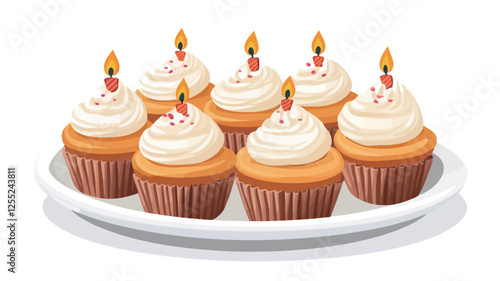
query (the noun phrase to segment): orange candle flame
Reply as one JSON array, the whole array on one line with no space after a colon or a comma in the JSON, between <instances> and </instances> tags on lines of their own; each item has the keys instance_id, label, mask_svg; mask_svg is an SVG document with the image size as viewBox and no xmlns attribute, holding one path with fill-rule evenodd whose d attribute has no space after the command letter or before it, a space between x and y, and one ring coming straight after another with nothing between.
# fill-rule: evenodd
<instances>
[{"instance_id":1,"label":"orange candle flame","mask_svg":"<svg viewBox=\"0 0 500 281\"><path fill-rule=\"evenodd\" d=\"M291 99L295 94L295 86L291 76L289 76L285 81L282 86L282 94L285 99Z\"/></svg>"},{"instance_id":2,"label":"orange candle flame","mask_svg":"<svg viewBox=\"0 0 500 281\"><path fill-rule=\"evenodd\" d=\"M186 81L184 80L186 79L182 79L182 80L178 86L176 92L176 98L182 103L188 99L189 99L189 97L190 91Z\"/></svg>"},{"instance_id":3,"label":"orange candle flame","mask_svg":"<svg viewBox=\"0 0 500 281\"><path fill-rule=\"evenodd\" d=\"M104 65L104 69L105 73L111 77L114 75L118 74L120 67L118 60L114 52L115 51L112 51L107 58Z\"/></svg>"},{"instance_id":4,"label":"orange candle flame","mask_svg":"<svg viewBox=\"0 0 500 281\"><path fill-rule=\"evenodd\" d=\"M183 30L184 29L180 29L180 30L176 36L175 39L175 44L176 48L178 48L181 52L182 50L182 49L186 48L188 43L187 38Z\"/></svg>"},{"instance_id":5,"label":"orange candle flame","mask_svg":"<svg viewBox=\"0 0 500 281\"><path fill-rule=\"evenodd\" d=\"M388 47L387 47L382 56L380 60L380 69L387 75L388 72L392 71L394 65L392 57Z\"/></svg>"},{"instance_id":6,"label":"orange candle flame","mask_svg":"<svg viewBox=\"0 0 500 281\"><path fill-rule=\"evenodd\" d=\"M259 49L258 41L256 35L254 31L248 38L246 41L245 46L245 52L253 57L255 55L256 55Z\"/></svg>"},{"instance_id":7,"label":"orange candle flame","mask_svg":"<svg viewBox=\"0 0 500 281\"><path fill-rule=\"evenodd\" d=\"M322 53L323 53L326 47L325 41L324 40L320 32L321 31L318 31L312 42L312 51L318 55L318 56Z\"/></svg>"}]
</instances>

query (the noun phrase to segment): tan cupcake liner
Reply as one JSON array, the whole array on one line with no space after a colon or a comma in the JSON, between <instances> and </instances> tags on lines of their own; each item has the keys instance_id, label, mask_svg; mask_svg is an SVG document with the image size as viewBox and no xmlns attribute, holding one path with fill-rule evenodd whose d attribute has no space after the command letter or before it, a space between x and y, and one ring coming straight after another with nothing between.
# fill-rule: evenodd
<instances>
[{"instance_id":1,"label":"tan cupcake liner","mask_svg":"<svg viewBox=\"0 0 500 281\"><path fill-rule=\"evenodd\" d=\"M340 128L336 127L329 127L331 128L327 128L327 129L330 134L332 138L332 142L331 146L334 147L335 147L334 142L334 138L335 134L338 130Z\"/></svg>"},{"instance_id":2,"label":"tan cupcake liner","mask_svg":"<svg viewBox=\"0 0 500 281\"><path fill-rule=\"evenodd\" d=\"M68 152L66 148L63 148L63 154L74 184L79 191L85 194L95 197L108 199L125 197L138 193L134 184L132 176L133 171L132 168L131 159L126 159L119 161L111 161L95 160L82 157L76 155Z\"/></svg>"},{"instance_id":3,"label":"tan cupcake liner","mask_svg":"<svg viewBox=\"0 0 500 281\"><path fill-rule=\"evenodd\" d=\"M236 177L236 181L248 218L252 221L298 220L299 219L310 219L331 216L342 186L342 182L337 182L331 185L326 185L323 187L310 188L305 190L292 192L288 191L280 191L264 189L241 182Z\"/></svg>"},{"instance_id":4,"label":"tan cupcake liner","mask_svg":"<svg viewBox=\"0 0 500 281\"><path fill-rule=\"evenodd\" d=\"M421 162L409 165L403 165L386 168L375 168L358 165L345 161L345 166L343 172L348 189L354 196L366 202L374 204L383 205L395 204L409 200L419 195L423 187L431 167L433 160L432 154L429 158Z\"/></svg>"},{"instance_id":5,"label":"tan cupcake liner","mask_svg":"<svg viewBox=\"0 0 500 281\"><path fill-rule=\"evenodd\" d=\"M233 174L226 179L205 184L185 186L158 184L160 183L151 183L138 177L135 173L133 177L145 212L163 215L192 218L205 219L213 219L220 215L224 209L230 195L235 176Z\"/></svg>"},{"instance_id":6,"label":"tan cupcake liner","mask_svg":"<svg viewBox=\"0 0 500 281\"><path fill-rule=\"evenodd\" d=\"M230 149L231 150L237 155L238 151L246 145L248 134L244 133L232 132L224 132L224 145L225 147Z\"/></svg>"}]
</instances>

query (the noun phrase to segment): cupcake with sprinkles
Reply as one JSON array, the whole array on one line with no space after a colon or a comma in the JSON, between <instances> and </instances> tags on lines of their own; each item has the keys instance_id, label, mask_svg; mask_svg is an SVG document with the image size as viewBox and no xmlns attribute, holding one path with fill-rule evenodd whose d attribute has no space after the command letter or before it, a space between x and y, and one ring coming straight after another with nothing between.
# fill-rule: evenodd
<instances>
[{"instance_id":1,"label":"cupcake with sprinkles","mask_svg":"<svg viewBox=\"0 0 500 281\"><path fill-rule=\"evenodd\" d=\"M214 86L210 82L210 75L208 70L202 62L197 57L190 53L185 51L188 44L187 37L181 28L175 39L175 45L178 49L174 56L164 62L155 69L148 70L139 80L139 87L136 91L137 95L142 99L146 106L148 114L148 119L152 122L156 121L165 112L171 109L177 103L176 96L176 89L182 79L185 79L191 91L190 103L202 108L210 98L210 92Z\"/></svg>"},{"instance_id":2,"label":"cupcake with sprinkles","mask_svg":"<svg viewBox=\"0 0 500 281\"><path fill-rule=\"evenodd\" d=\"M224 133L224 145L237 153L241 148L245 146L248 134L256 130L269 115L278 108L281 99L280 88L282 82L277 72L270 67L260 65L259 58L255 57L259 49L257 38L254 31L247 40L245 46L245 51L252 57L230 77L226 80L219 83L215 86L211 93L212 100L207 103L204 110L220 127Z\"/></svg>"},{"instance_id":3,"label":"cupcake with sprinkles","mask_svg":"<svg viewBox=\"0 0 500 281\"><path fill-rule=\"evenodd\" d=\"M312 49L315 54L293 77L296 89L296 93L294 98L295 102L320 119L328 130L333 138L338 128L337 118L344 105L349 101L355 99L357 95L351 91L352 87L351 79L347 73L339 64L332 60L324 58L321 54L325 51L326 44L319 30L312 42Z\"/></svg>"},{"instance_id":4,"label":"cupcake with sprinkles","mask_svg":"<svg viewBox=\"0 0 500 281\"><path fill-rule=\"evenodd\" d=\"M177 95L178 103L168 112L164 114L149 128L143 134L139 143L139 149L133 157L134 178L144 210L149 213L173 216L203 219L214 219L223 211L231 191L234 179L235 154L223 146L224 138L223 133L214 121L193 104L185 102L189 99L189 87L184 79L177 88Z\"/></svg>"},{"instance_id":5,"label":"cupcake with sprinkles","mask_svg":"<svg viewBox=\"0 0 500 281\"><path fill-rule=\"evenodd\" d=\"M342 171L344 166L344 162L339 152L331 146L331 136L320 120L292 100L294 93L294 87L292 79L288 78L285 82L282 90L284 98L279 109L273 112L270 117L263 122L262 126L248 136L247 146L238 152L236 161L237 177L236 182L247 214L250 220L255 221L307 219L331 216L343 182Z\"/></svg>"},{"instance_id":6,"label":"cupcake with sprinkles","mask_svg":"<svg viewBox=\"0 0 500 281\"><path fill-rule=\"evenodd\" d=\"M64 145L63 154L74 184L78 190L88 195L101 198L118 198L128 196L137 193L132 176L132 156L138 148L138 143L141 135L148 125L146 109L141 99L117 78L113 77L119 70L119 63L113 51L105 61L105 71L110 77L106 78L100 94L81 104L73 110L71 122L63 129L62 138Z\"/></svg>"}]
</instances>

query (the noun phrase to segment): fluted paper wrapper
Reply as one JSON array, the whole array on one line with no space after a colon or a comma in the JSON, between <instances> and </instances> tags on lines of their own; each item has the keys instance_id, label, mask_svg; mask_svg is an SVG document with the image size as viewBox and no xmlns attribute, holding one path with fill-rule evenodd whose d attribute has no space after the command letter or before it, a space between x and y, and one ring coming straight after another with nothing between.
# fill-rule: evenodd
<instances>
[{"instance_id":1,"label":"fluted paper wrapper","mask_svg":"<svg viewBox=\"0 0 500 281\"><path fill-rule=\"evenodd\" d=\"M160 183L151 183L138 177L135 173L133 177L136 184L142 205L145 212L163 215L192 218L205 219L214 219L220 215L224 209L229 198L234 180L234 173L226 179L205 184L185 186L158 184Z\"/></svg>"},{"instance_id":2,"label":"fluted paper wrapper","mask_svg":"<svg viewBox=\"0 0 500 281\"><path fill-rule=\"evenodd\" d=\"M342 186L342 182L337 182L331 185L326 185L322 187L310 188L305 190L292 192L288 191L284 191L268 190L240 182L238 178L235 179L248 217L251 221L266 221L287 220L310 219L331 216Z\"/></svg>"},{"instance_id":3,"label":"fluted paper wrapper","mask_svg":"<svg viewBox=\"0 0 500 281\"><path fill-rule=\"evenodd\" d=\"M133 172L132 168L131 159L127 159L118 161L106 161L84 158L68 152L64 147L63 154L74 184L79 191L85 194L95 197L108 199L125 197L138 193L134 184L132 176Z\"/></svg>"},{"instance_id":4,"label":"fluted paper wrapper","mask_svg":"<svg viewBox=\"0 0 500 281\"><path fill-rule=\"evenodd\" d=\"M231 150L237 155L238 151L246 145L248 134L243 133L231 132L224 132L224 145L225 147L230 149Z\"/></svg>"},{"instance_id":5,"label":"fluted paper wrapper","mask_svg":"<svg viewBox=\"0 0 500 281\"><path fill-rule=\"evenodd\" d=\"M334 138L335 134L338 130L340 128L336 127L329 127L331 128L327 128L327 129L330 134L332 138L332 142L331 146L334 147L335 147L334 142Z\"/></svg>"},{"instance_id":6,"label":"fluted paper wrapper","mask_svg":"<svg viewBox=\"0 0 500 281\"><path fill-rule=\"evenodd\" d=\"M410 165L403 165L386 168L375 168L358 165L345 161L345 166L343 172L348 189L354 196L366 202L381 205L387 205L399 203L409 200L419 195L423 187L430 170L434 158L431 156L424 161Z\"/></svg>"}]
</instances>

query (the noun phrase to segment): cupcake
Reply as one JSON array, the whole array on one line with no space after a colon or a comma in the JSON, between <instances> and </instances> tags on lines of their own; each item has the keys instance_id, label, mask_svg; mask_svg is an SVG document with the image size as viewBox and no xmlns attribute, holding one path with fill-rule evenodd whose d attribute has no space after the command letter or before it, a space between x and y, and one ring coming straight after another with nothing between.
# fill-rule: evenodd
<instances>
[{"instance_id":1,"label":"cupcake","mask_svg":"<svg viewBox=\"0 0 500 281\"><path fill-rule=\"evenodd\" d=\"M258 58L254 57L258 50L258 43L254 32L248 39L245 49L252 57L231 76L226 80L219 83L214 87L211 93L211 101L207 102L204 111L217 123L224 133L224 146L236 153L245 146L248 134L256 130L279 106L281 98L280 89L282 82L277 72L269 66L260 66Z\"/></svg>"},{"instance_id":2,"label":"cupcake","mask_svg":"<svg viewBox=\"0 0 500 281\"><path fill-rule=\"evenodd\" d=\"M308 111L320 119L324 124L333 138L338 128L337 118L344 105L349 101L353 100L357 95L351 91L352 87L351 79L347 73L339 64L332 60L326 59L320 55L325 49L325 43L319 31L312 42L312 49L317 55L312 58L306 63L304 68L300 69L293 77L295 83L296 91L294 99L296 103L302 106Z\"/></svg>"},{"instance_id":3,"label":"cupcake","mask_svg":"<svg viewBox=\"0 0 500 281\"><path fill-rule=\"evenodd\" d=\"M135 92L143 101L146 106L148 114L148 118L151 122L155 122L162 114L170 110L177 103L176 96L176 89L182 79L185 79L190 89L191 93L190 102L201 109L210 99L210 92L214 85L210 83L210 75L206 67L197 57L190 53L183 51L187 46L187 40L182 29L181 29L175 40L175 46L179 49L174 56L164 62L155 69L147 71L139 80L139 87Z\"/></svg>"},{"instance_id":4,"label":"cupcake","mask_svg":"<svg viewBox=\"0 0 500 281\"><path fill-rule=\"evenodd\" d=\"M356 197L366 202L376 204L385 205L403 202L418 196L422 189L432 164L433 158L432 153L436 145L437 139L435 134L423 125L423 118L417 102L405 86L398 83L393 87L392 82L392 76L384 74L381 78L384 84L375 85L363 95L358 96L355 100L346 104L339 116L339 130L334 139L335 145L342 155L345 161L345 167L343 172L348 189Z\"/></svg>"},{"instance_id":5,"label":"cupcake","mask_svg":"<svg viewBox=\"0 0 500 281\"><path fill-rule=\"evenodd\" d=\"M220 129L213 120L194 105L189 103L181 103L177 105L170 111L164 114L149 128L143 134L139 143L139 149L133 157L132 163L134 172L134 178L144 210L149 213L164 215L204 219L214 219L223 211L231 191L234 177L235 154L230 150L223 147L224 137ZM183 80L179 88L179 98L181 102L188 98L188 88Z\"/></svg>"},{"instance_id":6,"label":"cupcake","mask_svg":"<svg viewBox=\"0 0 500 281\"><path fill-rule=\"evenodd\" d=\"M138 148L139 138L147 126L147 116L146 109L141 99L131 90L116 78L106 78L106 86L101 86L101 93L96 97L92 97L88 102L79 104L79 106L73 110L71 122L64 129L62 135L64 146L62 151L74 184L78 190L88 195L101 198L118 198L128 196L137 193L132 177L132 156ZM106 68L110 76L118 72L119 66L113 51L107 59Z\"/></svg>"},{"instance_id":7,"label":"cupcake","mask_svg":"<svg viewBox=\"0 0 500 281\"><path fill-rule=\"evenodd\" d=\"M285 83L283 89L290 90L278 111L274 111L269 118L256 131L249 134L246 146L238 152L236 159L237 176L236 181L246 212L251 221L307 219L331 216L343 182L342 171L345 163L337 149L331 147L331 136L320 120L290 99L293 95L293 83L289 77Z\"/></svg>"}]
</instances>

